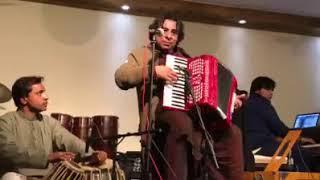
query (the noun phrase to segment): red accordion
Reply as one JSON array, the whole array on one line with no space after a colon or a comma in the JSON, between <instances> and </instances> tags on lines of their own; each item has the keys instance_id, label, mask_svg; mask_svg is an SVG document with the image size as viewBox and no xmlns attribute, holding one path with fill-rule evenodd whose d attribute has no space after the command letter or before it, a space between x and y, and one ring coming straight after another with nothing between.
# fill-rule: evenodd
<instances>
[{"instance_id":1,"label":"red accordion","mask_svg":"<svg viewBox=\"0 0 320 180\"><path fill-rule=\"evenodd\" d=\"M217 112L222 119L226 120L229 125L231 124L233 108L236 96L235 93L237 85L237 81L232 72L222 65L215 56L207 55L203 55L196 57L187 59L171 55L167 55L166 60L166 65L173 69L178 75L178 81L172 85L165 85L164 89L163 104L164 108L183 110L189 110L194 108L194 101L199 105L202 111L207 112L213 111ZM187 80L192 87L193 88L188 87L193 91L195 101L190 94L186 95L187 87L186 89ZM186 74L188 71L188 77Z\"/></svg>"}]
</instances>

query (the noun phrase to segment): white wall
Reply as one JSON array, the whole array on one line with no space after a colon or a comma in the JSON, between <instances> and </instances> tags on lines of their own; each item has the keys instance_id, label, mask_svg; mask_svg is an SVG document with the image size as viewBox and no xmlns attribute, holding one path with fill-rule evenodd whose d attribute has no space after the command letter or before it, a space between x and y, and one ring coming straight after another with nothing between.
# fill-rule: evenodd
<instances>
[{"instance_id":1,"label":"white wall","mask_svg":"<svg viewBox=\"0 0 320 180\"><path fill-rule=\"evenodd\" d=\"M87 10L50 5L18 1L14 1L0 6L0 81L10 87L17 77L28 75L40 75L45 76L45 82L50 98L50 102L47 114L54 112L62 112L77 116L90 116L102 114L119 116L120 133L136 132L138 124L138 117L135 90L123 91L117 88L114 82L114 73L117 67L124 62L129 51L134 48L139 47L147 43L147 28L153 18L132 16L121 14ZM280 116L286 124L291 125L295 114L314 111L320 111L319 75L320 65L318 58L320 54L320 38L290 34L251 30L238 28L186 22L186 37L182 44L190 54L197 55L209 53L215 55L227 66L232 69L238 78L240 88L248 90L252 79L259 75L266 75L275 79L278 84L273 102ZM119 147L120 151L139 150L139 138L127 138ZM15 109L13 101L0 105L0 114Z\"/></svg>"}]
</instances>

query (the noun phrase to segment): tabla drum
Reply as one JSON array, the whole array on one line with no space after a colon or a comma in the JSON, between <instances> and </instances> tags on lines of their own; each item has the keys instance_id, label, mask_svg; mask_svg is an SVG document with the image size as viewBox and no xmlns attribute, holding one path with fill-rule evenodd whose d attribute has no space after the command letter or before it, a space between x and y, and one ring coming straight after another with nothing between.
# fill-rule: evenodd
<instances>
[{"instance_id":1,"label":"tabla drum","mask_svg":"<svg viewBox=\"0 0 320 180\"><path fill-rule=\"evenodd\" d=\"M58 120L63 127L67 129L67 130L71 132L72 128L72 124L73 118L71 115L62 113L51 113L51 117L52 117Z\"/></svg>"},{"instance_id":2,"label":"tabla drum","mask_svg":"<svg viewBox=\"0 0 320 180\"><path fill-rule=\"evenodd\" d=\"M83 117L77 116L79 117L74 117L73 120L72 128L71 132L78 137L83 140L86 140L89 134L91 122L91 118L89 117Z\"/></svg>"},{"instance_id":3,"label":"tabla drum","mask_svg":"<svg viewBox=\"0 0 320 180\"><path fill-rule=\"evenodd\" d=\"M66 179L81 180L85 178L85 174L83 169L77 164L71 161L61 161L52 168L47 176L46 176L42 179L51 180L61 180Z\"/></svg>"},{"instance_id":4,"label":"tabla drum","mask_svg":"<svg viewBox=\"0 0 320 180\"><path fill-rule=\"evenodd\" d=\"M76 163L72 161L62 161L55 165L50 171L48 175L43 178L46 180L98 180L125 180L125 176L123 171L116 162L115 164L116 164L114 171L115 169L115 179L112 179L113 163L112 159L108 159L101 165L96 167L90 166L86 166L79 164Z\"/></svg>"},{"instance_id":5,"label":"tabla drum","mask_svg":"<svg viewBox=\"0 0 320 180\"><path fill-rule=\"evenodd\" d=\"M96 140L92 142L91 147L95 150L101 150L107 152L107 153L111 159L115 158L116 156L117 149L116 148L117 139L114 138L109 140L108 139L102 140L103 137L107 137L114 136L118 135L118 118L117 116L105 115L97 115L92 117L92 125L91 123L92 128L92 132L91 134L92 138L96 139Z\"/></svg>"}]
</instances>

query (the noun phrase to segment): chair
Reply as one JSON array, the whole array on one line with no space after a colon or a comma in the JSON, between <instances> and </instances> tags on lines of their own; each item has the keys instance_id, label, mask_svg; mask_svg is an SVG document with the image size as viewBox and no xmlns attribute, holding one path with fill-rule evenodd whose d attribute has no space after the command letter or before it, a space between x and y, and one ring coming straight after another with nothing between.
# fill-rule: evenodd
<instances>
[{"instance_id":1,"label":"chair","mask_svg":"<svg viewBox=\"0 0 320 180\"><path fill-rule=\"evenodd\" d=\"M279 147L273 156L270 162L267 166L264 171L278 171L281 165L282 164L287 162L286 158L287 158L293 146L296 142L300 136L301 132L301 130L290 130L282 141ZM281 153L279 152L284 152L280 157L279 154ZM284 147L286 149L283 151ZM279 156L280 158L278 158Z\"/></svg>"},{"instance_id":2,"label":"chair","mask_svg":"<svg viewBox=\"0 0 320 180\"><path fill-rule=\"evenodd\" d=\"M246 138L246 129L244 114L245 116L244 109L245 104L244 106L237 110L233 113L233 123L239 127L241 131L242 136L243 150L244 169L245 171L250 172L254 172L255 170L255 162L254 158L253 153L249 150Z\"/></svg>"},{"instance_id":3,"label":"chair","mask_svg":"<svg viewBox=\"0 0 320 180\"><path fill-rule=\"evenodd\" d=\"M320 178L320 173L297 172L283 171L279 171L280 166L284 163L286 162L286 158L291 150L293 146L300 136L301 132L301 130L292 130L288 132L288 133L285 137L281 143L279 147L264 170L265 171L258 171L251 173L249 173L249 172L245 174L245 179L248 180L258 179L271 180L277 180L281 179L288 180L312 180L316 179L319 180ZM279 157L280 152L285 152L280 156Z\"/></svg>"}]
</instances>

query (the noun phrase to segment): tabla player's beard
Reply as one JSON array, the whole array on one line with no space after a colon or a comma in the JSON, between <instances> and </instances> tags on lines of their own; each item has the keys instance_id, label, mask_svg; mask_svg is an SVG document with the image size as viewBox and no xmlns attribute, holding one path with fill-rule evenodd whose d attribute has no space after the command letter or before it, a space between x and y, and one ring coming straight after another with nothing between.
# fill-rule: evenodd
<instances>
[{"instance_id":1,"label":"tabla player's beard","mask_svg":"<svg viewBox=\"0 0 320 180\"><path fill-rule=\"evenodd\" d=\"M44 104L40 106L44 106L40 108L28 105L27 105L30 111L36 114L43 112L41 111L46 111L47 109L47 104Z\"/></svg>"}]
</instances>

